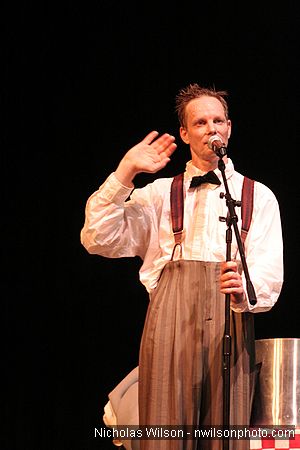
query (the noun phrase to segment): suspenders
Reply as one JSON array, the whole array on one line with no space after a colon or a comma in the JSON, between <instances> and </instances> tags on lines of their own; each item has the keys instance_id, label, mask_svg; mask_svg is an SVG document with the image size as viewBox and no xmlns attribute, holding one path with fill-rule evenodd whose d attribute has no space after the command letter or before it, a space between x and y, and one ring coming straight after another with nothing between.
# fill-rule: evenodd
<instances>
[{"instance_id":1,"label":"suspenders","mask_svg":"<svg viewBox=\"0 0 300 450\"><path fill-rule=\"evenodd\" d=\"M253 209L254 185L254 180L247 177L244 177L242 192L242 199L241 212L242 216L241 237L243 245L247 236L249 228L250 228L251 220Z\"/></svg>"},{"instance_id":2,"label":"suspenders","mask_svg":"<svg viewBox=\"0 0 300 450\"><path fill-rule=\"evenodd\" d=\"M174 236L175 244L172 254L172 260L176 249L179 245L180 249L180 258L182 254L181 244L183 239L183 208L184 204L183 191L183 184L184 174L182 173L174 177L171 187L171 193L170 197L172 226ZM244 244L250 226L253 208L254 180L244 176L242 191L242 196L241 203L242 201L241 212L242 218L241 235L242 243Z\"/></svg>"}]
</instances>

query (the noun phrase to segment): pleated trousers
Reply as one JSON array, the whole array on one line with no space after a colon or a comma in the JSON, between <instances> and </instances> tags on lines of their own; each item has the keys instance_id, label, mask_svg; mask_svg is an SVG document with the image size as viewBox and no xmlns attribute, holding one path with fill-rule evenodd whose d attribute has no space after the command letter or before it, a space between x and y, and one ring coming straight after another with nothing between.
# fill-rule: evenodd
<instances>
[{"instance_id":1,"label":"pleated trousers","mask_svg":"<svg viewBox=\"0 0 300 450\"><path fill-rule=\"evenodd\" d=\"M139 367L139 424L143 426L180 426L221 427L223 422L223 349L225 318L225 296L219 292L220 263L183 260L168 262L162 273L157 287L151 295L140 346ZM231 345L230 380L230 425L249 426L255 371L255 341L252 313L235 313L231 311L230 325ZM222 439L200 439L198 443L196 439L167 439L145 439L140 442L140 450L221 450L223 445ZM230 450L246 450L250 448L249 440L230 439Z\"/></svg>"}]
</instances>

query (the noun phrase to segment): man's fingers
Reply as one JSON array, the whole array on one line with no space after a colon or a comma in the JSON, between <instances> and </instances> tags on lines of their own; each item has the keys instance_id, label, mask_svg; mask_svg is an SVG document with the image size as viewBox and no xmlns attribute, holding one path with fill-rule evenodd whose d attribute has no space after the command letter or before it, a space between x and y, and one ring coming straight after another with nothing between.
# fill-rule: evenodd
<instances>
[{"instance_id":1,"label":"man's fingers","mask_svg":"<svg viewBox=\"0 0 300 450\"><path fill-rule=\"evenodd\" d=\"M170 154L174 151L176 147L174 148L173 149L173 145L169 151L169 147L174 143L175 139L175 137L167 133L165 133L159 137L158 136L159 133L156 131L152 131L144 138L142 142L148 145L151 145L158 153L159 154L163 152L170 151L172 152Z\"/></svg>"},{"instance_id":2,"label":"man's fingers","mask_svg":"<svg viewBox=\"0 0 300 450\"><path fill-rule=\"evenodd\" d=\"M164 134L155 140L155 142L153 142L153 147L158 153L159 154L167 151L172 144L173 144L175 140L174 136L171 135L167 133Z\"/></svg>"},{"instance_id":3,"label":"man's fingers","mask_svg":"<svg viewBox=\"0 0 300 450\"><path fill-rule=\"evenodd\" d=\"M150 145L152 142L159 134L158 132L154 130L155 131L150 132L143 140L142 142L146 143L146 144Z\"/></svg>"},{"instance_id":4,"label":"man's fingers","mask_svg":"<svg viewBox=\"0 0 300 450\"><path fill-rule=\"evenodd\" d=\"M234 261L226 261L228 262L223 262L222 265L221 273L224 274L228 272L237 272L238 270L237 263Z\"/></svg>"},{"instance_id":5,"label":"man's fingers","mask_svg":"<svg viewBox=\"0 0 300 450\"><path fill-rule=\"evenodd\" d=\"M165 153L167 157L171 156L172 153L176 150L177 146L173 141L166 150Z\"/></svg>"}]
</instances>

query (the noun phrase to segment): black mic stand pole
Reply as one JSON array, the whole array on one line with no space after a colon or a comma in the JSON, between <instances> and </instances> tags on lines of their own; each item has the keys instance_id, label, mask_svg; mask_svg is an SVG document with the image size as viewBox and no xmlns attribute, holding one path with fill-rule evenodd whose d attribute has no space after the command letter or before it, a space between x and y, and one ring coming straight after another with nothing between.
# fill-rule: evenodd
<instances>
[{"instance_id":1,"label":"black mic stand pole","mask_svg":"<svg viewBox=\"0 0 300 450\"><path fill-rule=\"evenodd\" d=\"M249 301L252 305L256 303L256 296L254 288L250 279L242 242L237 224L238 218L235 212L235 206L242 206L240 201L233 200L230 194L227 181L225 174L225 164L222 158L226 155L226 147L221 147L220 149L216 149L216 154L219 156L218 167L221 172L226 192L221 194L221 198L225 197L228 210L227 218L220 218L220 220L226 221L227 225L226 236L226 261L231 261L231 251L232 235L231 224L233 226L241 259L242 265L246 280L247 290ZM225 294L225 320L223 346L223 430L229 430L230 424L230 368L231 346L230 323L230 294ZM229 450L229 436L230 432L226 432L226 437L223 431L223 450Z\"/></svg>"}]
</instances>

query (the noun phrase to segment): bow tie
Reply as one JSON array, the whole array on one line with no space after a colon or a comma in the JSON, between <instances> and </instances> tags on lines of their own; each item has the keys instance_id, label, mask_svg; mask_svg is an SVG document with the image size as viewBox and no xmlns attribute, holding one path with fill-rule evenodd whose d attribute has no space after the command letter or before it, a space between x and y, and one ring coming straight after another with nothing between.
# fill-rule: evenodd
<instances>
[{"instance_id":1,"label":"bow tie","mask_svg":"<svg viewBox=\"0 0 300 450\"><path fill-rule=\"evenodd\" d=\"M217 176L213 171L211 171L202 176L194 176L191 181L190 188L193 188L198 186L203 183L209 183L214 184L221 185L221 182Z\"/></svg>"}]
</instances>

